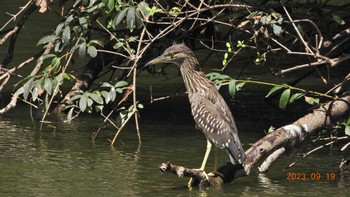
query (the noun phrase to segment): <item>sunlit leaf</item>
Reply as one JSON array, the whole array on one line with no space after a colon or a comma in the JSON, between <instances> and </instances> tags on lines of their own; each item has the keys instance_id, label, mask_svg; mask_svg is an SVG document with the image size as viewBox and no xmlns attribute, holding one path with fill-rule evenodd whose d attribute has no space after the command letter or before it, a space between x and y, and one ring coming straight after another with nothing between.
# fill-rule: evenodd
<instances>
[{"instance_id":1,"label":"sunlit leaf","mask_svg":"<svg viewBox=\"0 0 350 197\"><path fill-rule=\"evenodd\" d=\"M241 83L236 84L236 91L240 91L243 87L245 84L245 82L241 82Z\"/></svg>"},{"instance_id":2,"label":"sunlit leaf","mask_svg":"<svg viewBox=\"0 0 350 197\"><path fill-rule=\"evenodd\" d=\"M86 17L80 17L79 20L79 24L86 29L88 28L88 21Z\"/></svg>"},{"instance_id":3,"label":"sunlit leaf","mask_svg":"<svg viewBox=\"0 0 350 197\"><path fill-rule=\"evenodd\" d=\"M32 100L35 101L36 101L39 95L39 90L40 92L39 88L40 89L39 85L41 84L37 83L36 83L32 89Z\"/></svg>"},{"instance_id":4,"label":"sunlit leaf","mask_svg":"<svg viewBox=\"0 0 350 197\"><path fill-rule=\"evenodd\" d=\"M101 112L103 110L104 106L102 105L96 105L95 108L96 112Z\"/></svg>"},{"instance_id":5,"label":"sunlit leaf","mask_svg":"<svg viewBox=\"0 0 350 197\"><path fill-rule=\"evenodd\" d=\"M83 59L85 57L86 53L86 42L84 42L80 44L79 49L79 57Z\"/></svg>"},{"instance_id":6,"label":"sunlit leaf","mask_svg":"<svg viewBox=\"0 0 350 197\"><path fill-rule=\"evenodd\" d=\"M130 7L128 10L126 18L126 22L127 26L130 30L130 31L134 31L133 30L135 27L135 9L134 7Z\"/></svg>"},{"instance_id":7,"label":"sunlit leaf","mask_svg":"<svg viewBox=\"0 0 350 197\"><path fill-rule=\"evenodd\" d=\"M129 8L126 8L124 9L118 13L119 14L115 17L114 21L114 25L117 26L118 26L121 21L125 18L126 14L126 12L127 12Z\"/></svg>"},{"instance_id":8,"label":"sunlit leaf","mask_svg":"<svg viewBox=\"0 0 350 197\"><path fill-rule=\"evenodd\" d=\"M32 87L33 81L34 81L34 77L33 77L29 79L23 86L24 89L23 94L24 99L27 100L29 94Z\"/></svg>"},{"instance_id":9,"label":"sunlit leaf","mask_svg":"<svg viewBox=\"0 0 350 197\"><path fill-rule=\"evenodd\" d=\"M46 54L39 57L41 58L38 58L38 61L43 61L49 58L56 57L56 55L54 54Z\"/></svg>"},{"instance_id":10,"label":"sunlit leaf","mask_svg":"<svg viewBox=\"0 0 350 197\"><path fill-rule=\"evenodd\" d=\"M345 134L349 136L350 136L350 125L347 125L345 128Z\"/></svg>"},{"instance_id":11,"label":"sunlit leaf","mask_svg":"<svg viewBox=\"0 0 350 197\"><path fill-rule=\"evenodd\" d=\"M57 39L57 36L55 35L49 35L47 36L46 36L42 38L38 41L37 45L45 44L51 41L53 41Z\"/></svg>"},{"instance_id":12,"label":"sunlit leaf","mask_svg":"<svg viewBox=\"0 0 350 197\"><path fill-rule=\"evenodd\" d=\"M71 35L71 30L69 26L66 26L63 32L62 37L62 41L64 45L67 45L69 43Z\"/></svg>"},{"instance_id":13,"label":"sunlit leaf","mask_svg":"<svg viewBox=\"0 0 350 197\"><path fill-rule=\"evenodd\" d=\"M236 81L234 80L230 80L228 87L229 92L232 98L233 97L234 99L236 92Z\"/></svg>"},{"instance_id":14,"label":"sunlit leaf","mask_svg":"<svg viewBox=\"0 0 350 197\"><path fill-rule=\"evenodd\" d=\"M150 15L150 10L149 5L145 2L143 1L138 4L138 8L140 11L140 12L144 18L144 19L148 20L148 19Z\"/></svg>"},{"instance_id":15,"label":"sunlit leaf","mask_svg":"<svg viewBox=\"0 0 350 197\"><path fill-rule=\"evenodd\" d=\"M53 90L52 86L52 82L49 78L45 77L44 84L44 88L47 93L50 94L52 93L52 88Z\"/></svg>"},{"instance_id":16,"label":"sunlit leaf","mask_svg":"<svg viewBox=\"0 0 350 197\"><path fill-rule=\"evenodd\" d=\"M55 35L58 36L59 36L61 32L63 27L64 27L64 23L63 22L58 25L57 26L55 31Z\"/></svg>"},{"instance_id":17,"label":"sunlit leaf","mask_svg":"<svg viewBox=\"0 0 350 197\"><path fill-rule=\"evenodd\" d=\"M88 97L87 102L88 107L91 107L93 105L93 101L90 97L89 99Z\"/></svg>"},{"instance_id":18,"label":"sunlit leaf","mask_svg":"<svg viewBox=\"0 0 350 197\"><path fill-rule=\"evenodd\" d=\"M71 119L72 120L74 109L74 107L71 107L67 115L67 119L70 124Z\"/></svg>"},{"instance_id":19,"label":"sunlit leaf","mask_svg":"<svg viewBox=\"0 0 350 197\"><path fill-rule=\"evenodd\" d=\"M94 100L95 102L99 104L103 104L103 100L100 94L96 93L94 93L90 95L90 98Z\"/></svg>"},{"instance_id":20,"label":"sunlit leaf","mask_svg":"<svg viewBox=\"0 0 350 197\"><path fill-rule=\"evenodd\" d=\"M113 47L115 49L117 49L124 45L125 44L121 42L117 42Z\"/></svg>"},{"instance_id":21,"label":"sunlit leaf","mask_svg":"<svg viewBox=\"0 0 350 197\"><path fill-rule=\"evenodd\" d=\"M107 6L110 12L111 11L114 9L115 5L115 0L108 0L108 2Z\"/></svg>"},{"instance_id":22,"label":"sunlit leaf","mask_svg":"<svg viewBox=\"0 0 350 197\"><path fill-rule=\"evenodd\" d=\"M266 98L267 98L275 92L282 88L281 86L277 86L273 87L265 97Z\"/></svg>"},{"instance_id":23,"label":"sunlit leaf","mask_svg":"<svg viewBox=\"0 0 350 197\"><path fill-rule=\"evenodd\" d=\"M23 86L17 90L14 94L14 96L18 96L24 93L24 87Z\"/></svg>"},{"instance_id":24,"label":"sunlit leaf","mask_svg":"<svg viewBox=\"0 0 350 197\"><path fill-rule=\"evenodd\" d=\"M86 110L87 106L87 99L86 95L82 95L80 98L79 103L79 107L82 112L84 112Z\"/></svg>"},{"instance_id":25,"label":"sunlit leaf","mask_svg":"<svg viewBox=\"0 0 350 197\"><path fill-rule=\"evenodd\" d=\"M280 25L274 24L271 26L273 27L273 31L275 35L280 36L282 32L282 27Z\"/></svg>"},{"instance_id":26,"label":"sunlit leaf","mask_svg":"<svg viewBox=\"0 0 350 197\"><path fill-rule=\"evenodd\" d=\"M303 97L304 96L306 95L303 93L296 93L294 94L290 97L289 103L293 103L294 101Z\"/></svg>"},{"instance_id":27,"label":"sunlit leaf","mask_svg":"<svg viewBox=\"0 0 350 197\"><path fill-rule=\"evenodd\" d=\"M112 101L114 101L116 97L116 92L115 88L111 88L111 89L108 96L109 96L109 100Z\"/></svg>"},{"instance_id":28,"label":"sunlit leaf","mask_svg":"<svg viewBox=\"0 0 350 197\"><path fill-rule=\"evenodd\" d=\"M279 106L281 109L285 109L289 101L290 97L291 89L286 89L286 91L285 89L281 95L279 102Z\"/></svg>"},{"instance_id":29,"label":"sunlit leaf","mask_svg":"<svg viewBox=\"0 0 350 197\"><path fill-rule=\"evenodd\" d=\"M88 53L92 58L93 56L93 58L97 56L97 51L95 47L93 46L89 46L88 49Z\"/></svg>"},{"instance_id":30,"label":"sunlit leaf","mask_svg":"<svg viewBox=\"0 0 350 197\"><path fill-rule=\"evenodd\" d=\"M137 106L137 108L142 109L145 107L143 105L139 103Z\"/></svg>"},{"instance_id":31,"label":"sunlit leaf","mask_svg":"<svg viewBox=\"0 0 350 197\"><path fill-rule=\"evenodd\" d=\"M104 47L104 43L100 40L99 40L93 39L95 40L90 40L89 43L89 45L95 44L101 47Z\"/></svg>"},{"instance_id":32,"label":"sunlit leaf","mask_svg":"<svg viewBox=\"0 0 350 197\"><path fill-rule=\"evenodd\" d=\"M268 130L268 133L270 133L274 131L275 129L275 127L271 126L270 126Z\"/></svg>"},{"instance_id":33,"label":"sunlit leaf","mask_svg":"<svg viewBox=\"0 0 350 197\"><path fill-rule=\"evenodd\" d=\"M306 96L304 96L306 102L311 105L319 105L320 100L317 98L310 97Z\"/></svg>"},{"instance_id":34,"label":"sunlit leaf","mask_svg":"<svg viewBox=\"0 0 350 197\"><path fill-rule=\"evenodd\" d=\"M124 87L128 85L129 84L125 81L119 81L113 86L116 88Z\"/></svg>"},{"instance_id":35,"label":"sunlit leaf","mask_svg":"<svg viewBox=\"0 0 350 197\"><path fill-rule=\"evenodd\" d=\"M109 103L110 101L109 92L105 91L102 91L100 92L105 101L105 103Z\"/></svg>"},{"instance_id":36,"label":"sunlit leaf","mask_svg":"<svg viewBox=\"0 0 350 197\"><path fill-rule=\"evenodd\" d=\"M113 85L111 85L111 84L107 82L103 82L101 86L102 87L113 87Z\"/></svg>"}]
</instances>

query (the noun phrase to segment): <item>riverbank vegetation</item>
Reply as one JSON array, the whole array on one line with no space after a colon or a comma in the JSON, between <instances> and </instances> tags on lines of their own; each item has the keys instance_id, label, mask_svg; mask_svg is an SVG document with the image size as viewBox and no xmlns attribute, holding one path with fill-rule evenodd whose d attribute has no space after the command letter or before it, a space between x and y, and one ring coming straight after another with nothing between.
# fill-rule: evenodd
<instances>
[{"instance_id":1,"label":"riverbank vegetation","mask_svg":"<svg viewBox=\"0 0 350 197\"><path fill-rule=\"evenodd\" d=\"M290 149L303 142L306 136L318 135L322 138L329 138L328 142L341 141L345 156L348 151L350 130L349 108L350 50L350 4L332 1L279 1L265 0L243 1L218 0L206 1L157 1L85 0L65 1L33 0L19 8L17 13L8 13L8 21L4 24L0 24L0 47L7 43L7 52L0 60L0 92L11 80L16 82L9 102L1 105L0 114L13 110L18 102L23 102L40 112L39 121L44 125L49 115L65 113L68 122L82 113L96 113L102 116L104 121L115 126L116 132L111 141L112 145L123 128L131 118L135 120L140 144L142 135L138 120L138 113L144 106L139 101L136 87L140 85L137 76L142 72L147 72L153 75L164 75L168 66L144 68L144 64L153 57L157 56L173 43L184 43L195 51L206 51L206 56L200 60L203 65L207 62L217 62L210 70L207 75L220 90L227 91L234 98L239 90L245 92L245 87L254 86L268 87L268 91L263 88L266 101L271 102L283 110L290 107L297 108L301 103L310 105L313 114L321 110L321 113L306 120L302 117L290 126L280 127L294 136L283 136L286 132L271 128L267 136L279 136L281 140L288 139L285 143L274 144L269 137L263 138L270 144L261 149L260 144L251 147L261 151L259 155L250 149L248 162L246 166L250 166L262 158L269 158L277 149L281 155L281 148ZM37 40L37 45L42 47L42 51L16 65L12 64L17 37L21 35L21 30L34 12L40 12L44 18L48 12L55 13L60 19L53 29L49 29L41 39ZM312 76L317 76L318 89L311 89L301 85ZM238 64L243 65L238 75L229 72ZM26 76L16 73L25 67L30 69ZM112 114L118 114L118 124L110 118ZM332 104L340 102L347 103L340 108ZM78 67L84 67L80 73L74 72ZM281 80L288 75L289 81ZM63 89L69 85L68 91ZM254 77L258 75L267 77ZM93 135L94 139L98 132Z\"/></svg>"}]
</instances>

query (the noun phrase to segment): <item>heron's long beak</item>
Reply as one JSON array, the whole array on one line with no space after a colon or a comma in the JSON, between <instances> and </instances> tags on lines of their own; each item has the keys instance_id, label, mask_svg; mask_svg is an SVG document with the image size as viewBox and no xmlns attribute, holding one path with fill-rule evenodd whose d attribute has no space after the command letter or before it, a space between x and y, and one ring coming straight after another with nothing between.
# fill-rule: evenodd
<instances>
[{"instance_id":1,"label":"heron's long beak","mask_svg":"<svg viewBox=\"0 0 350 197\"><path fill-rule=\"evenodd\" d=\"M168 63L169 59L169 57L162 55L161 55L157 57L148 62L144 67L148 67L146 66L162 63Z\"/></svg>"}]
</instances>

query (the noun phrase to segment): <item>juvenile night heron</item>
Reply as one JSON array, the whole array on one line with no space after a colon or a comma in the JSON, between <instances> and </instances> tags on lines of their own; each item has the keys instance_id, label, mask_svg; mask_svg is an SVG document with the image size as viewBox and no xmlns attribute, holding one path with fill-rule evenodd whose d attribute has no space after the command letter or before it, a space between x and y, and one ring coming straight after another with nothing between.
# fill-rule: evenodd
<instances>
[{"instance_id":1,"label":"juvenile night heron","mask_svg":"<svg viewBox=\"0 0 350 197\"><path fill-rule=\"evenodd\" d=\"M221 149L226 149L229 155L230 160L233 165L242 165L246 157L245 153L240 142L236 125L229 108L222 97L217 90L213 83L209 80L201 69L193 51L183 44L175 44L165 50L163 54L147 63L146 66L161 63L172 63L178 65L184 81L187 90L193 116L198 128L203 132L207 139L207 148L200 170L204 171L205 166L211 149L212 143L217 147Z\"/></svg>"}]
</instances>

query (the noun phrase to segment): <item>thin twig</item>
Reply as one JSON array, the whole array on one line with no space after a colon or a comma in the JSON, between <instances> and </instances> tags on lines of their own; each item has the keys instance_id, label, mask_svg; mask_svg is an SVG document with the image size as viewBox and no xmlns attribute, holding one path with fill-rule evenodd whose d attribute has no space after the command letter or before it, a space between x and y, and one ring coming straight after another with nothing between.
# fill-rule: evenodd
<instances>
[{"instance_id":1,"label":"thin twig","mask_svg":"<svg viewBox=\"0 0 350 197\"><path fill-rule=\"evenodd\" d=\"M312 50L311 50L306 42L298 29L295 24L294 21L291 17L288 11L284 5L284 3L280 0L279 1L285 12L287 16L291 22L293 27L297 34L300 40L303 44L305 47L306 52L311 53L313 55L315 55Z\"/></svg>"},{"instance_id":2,"label":"thin twig","mask_svg":"<svg viewBox=\"0 0 350 197\"><path fill-rule=\"evenodd\" d=\"M16 27L15 27L4 36L0 41L0 45L2 45L7 39L7 38L16 33L19 28L18 27L17 25Z\"/></svg>"},{"instance_id":3,"label":"thin twig","mask_svg":"<svg viewBox=\"0 0 350 197\"><path fill-rule=\"evenodd\" d=\"M0 31L2 31L10 22L15 21L18 16L30 5L32 1L30 0L26 3L26 5L21 8L19 12L14 15L12 15L12 18L7 21L1 28Z\"/></svg>"}]
</instances>

